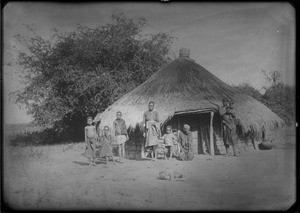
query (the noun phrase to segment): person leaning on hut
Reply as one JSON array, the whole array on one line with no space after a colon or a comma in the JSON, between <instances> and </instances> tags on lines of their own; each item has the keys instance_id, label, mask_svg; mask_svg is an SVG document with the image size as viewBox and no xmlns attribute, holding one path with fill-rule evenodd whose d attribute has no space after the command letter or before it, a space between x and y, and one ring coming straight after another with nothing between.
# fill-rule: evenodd
<instances>
[{"instance_id":1,"label":"person leaning on hut","mask_svg":"<svg viewBox=\"0 0 300 213\"><path fill-rule=\"evenodd\" d=\"M181 151L179 157L179 159L184 161L191 160L195 157L194 156L192 148L192 134L190 131L190 126L186 124L184 124L183 129L183 131L180 131L178 139L179 144L180 142L181 147Z\"/></svg>"},{"instance_id":2,"label":"person leaning on hut","mask_svg":"<svg viewBox=\"0 0 300 213\"><path fill-rule=\"evenodd\" d=\"M125 143L128 139L128 136L126 124L124 119L122 119L122 112L120 111L119 110L116 114L116 119L113 123L113 128L116 139L117 145L118 143L118 148L120 160L120 162L123 162L123 160L125 157Z\"/></svg>"},{"instance_id":3,"label":"person leaning on hut","mask_svg":"<svg viewBox=\"0 0 300 213\"><path fill-rule=\"evenodd\" d=\"M151 157L153 161L154 159L154 155L155 147L158 143L160 136L160 135L159 115L157 111L154 111L154 105L155 105L153 101L150 101L148 105L149 110L146 111L143 116L143 123L145 131L144 136L145 137L146 137L145 147L150 149L151 153Z\"/></svg>"},{"instance_id":4,"label":"person leaning on hut","mask_svg":"<svg viewBox=\"0 0 300 213\"><path fill-rule=\"evenodd\" d=\"M237 140L237 136L236 129L237 119L235 115L232 110L233 110L232 104L233 106L234 102L232 101L229 102L227 98L225 98L222 100L223 106L219 107L219 113L222 118L221 129L221 135L224 142L224 144L226 151L226 155L228 155L228 152L229 146L232 146L233 150L234 156L237 156L235 150L235 145Z\"/></svg>"}]
</instances>

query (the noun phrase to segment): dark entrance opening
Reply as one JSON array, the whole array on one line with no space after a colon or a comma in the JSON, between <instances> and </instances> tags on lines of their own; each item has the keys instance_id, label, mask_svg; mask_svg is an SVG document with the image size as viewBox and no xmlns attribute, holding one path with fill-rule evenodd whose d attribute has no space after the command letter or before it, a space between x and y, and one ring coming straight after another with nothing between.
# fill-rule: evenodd
<instances>
[{"instance_id":1,"label":"dark entrance opening","mask_svg":"<svg viewBox=\"0 0 300 213\"><path fill-rule=\"evenodd\" d=\"M191 128L192 135L193 139L192 146L193 144L193 150L194 154L209 154L210 152L210 111L209 113L205 112L206 113L188 113L176 114L168 121L164 127L168 126L166 125L171 125L173 129L182 130L184 124L188 124ZM165 127L164 130L162 131L165 131Z\"/></svg>"}]
</instances>

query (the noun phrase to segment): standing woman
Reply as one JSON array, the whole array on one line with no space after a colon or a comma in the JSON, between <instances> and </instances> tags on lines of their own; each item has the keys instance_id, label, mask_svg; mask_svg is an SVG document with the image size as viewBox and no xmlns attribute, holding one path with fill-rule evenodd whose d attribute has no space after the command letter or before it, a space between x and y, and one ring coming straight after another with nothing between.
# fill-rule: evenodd
<instances>
[{"instance_id":1,"label":"standing woman","mask_svg":"<svg viewBox=\"0 0 300 213\"><path fill-rule=\"evenodd\" d=\"M150 109L144 113L143 118L143 123L145 130L145 135L146 139L145 146L146 148L150 148L151 152L151 157L153 161L154 159L154 151L155 147L158 143L160 136L160 135L159 115L157 111L154 111L154 105L155 105L153 101L150 101L148 105L148 109ZM143 151L142 149L142 155L143 153L144 149Z\"/></svg>"}]
</instances>

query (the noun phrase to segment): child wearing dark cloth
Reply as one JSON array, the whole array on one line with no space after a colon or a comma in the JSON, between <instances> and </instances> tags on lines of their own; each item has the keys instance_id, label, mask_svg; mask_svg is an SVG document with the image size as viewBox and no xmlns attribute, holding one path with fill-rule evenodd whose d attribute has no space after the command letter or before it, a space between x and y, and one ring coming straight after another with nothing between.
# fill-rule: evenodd
<instances>
[{"instance_id":1,"label":"child wearing dark cloth","mask_svg":"<svg viewBox=\"0 0 300 213\"><path fill-rule=\"evenodd\" d=\"M115 161L113 153L113 140L111 134L109 132L109 127L107 126L104 127L104 132L100 137L100 157L105 157L106 159L106 163L108 163L108 158L111 157L113 161L114 165L115 163Z\"/></svg>"},{"instance_id":2,"label":"child wearing dark cloth","mask_svg":"<svg viewBox=\"0 0 300 213\"><path fill-rule=\"evenodd\" d=\"M84 128L85 134L86 152L85 150L86 157L89 159L91 165L95 166L96 144L96 141L97 135L95 126L91 125L93 124L93 120L92 117L88 117L87 120L88 126L87 126Z\"/></svg>"},{"instance_id":3,"label":"child wearing dark cloth","mask_svg":"<svg viewBox=\"0 0 300 213\"><path fill-rule=\"evenodd\" d=\"M223 139L225 144L226 151L226 155L228 155L228 150L229 146L232 146L233 150L234 156L236 156L235 145L237 141L237 137L236 128L237 120L235 115L232 111L233 108L231 106L227 106L229 107L226 107L226 111L224 115L223 116L223 122L225 127L224 130L224 135Z\"/></svg>"}]
</instances>

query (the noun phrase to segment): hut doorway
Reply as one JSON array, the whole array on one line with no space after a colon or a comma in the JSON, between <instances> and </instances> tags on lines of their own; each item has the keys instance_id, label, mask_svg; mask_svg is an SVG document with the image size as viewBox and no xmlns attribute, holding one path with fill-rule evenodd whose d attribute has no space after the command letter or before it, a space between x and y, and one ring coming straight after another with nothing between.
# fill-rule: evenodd
<instances>
[{"instance_id":1,"label":"hut doorway","mask_svg":"<svg viewBox=\"0 0 300 213\"><path fill-rule=\"evenodd\" d=\"M183 129L183 124L188 124L191 128L192 136L193 140L192 141L193 150L194 154L209 154L210 152L210 117L211 119L210 111L207 111L203 112L198 112L190 113L192 112L184 113L175 113L171 120L169 120L165 126L169 125L172 126L172 130L176 129L180 131Z\"/></svg>"}]
</instances>

